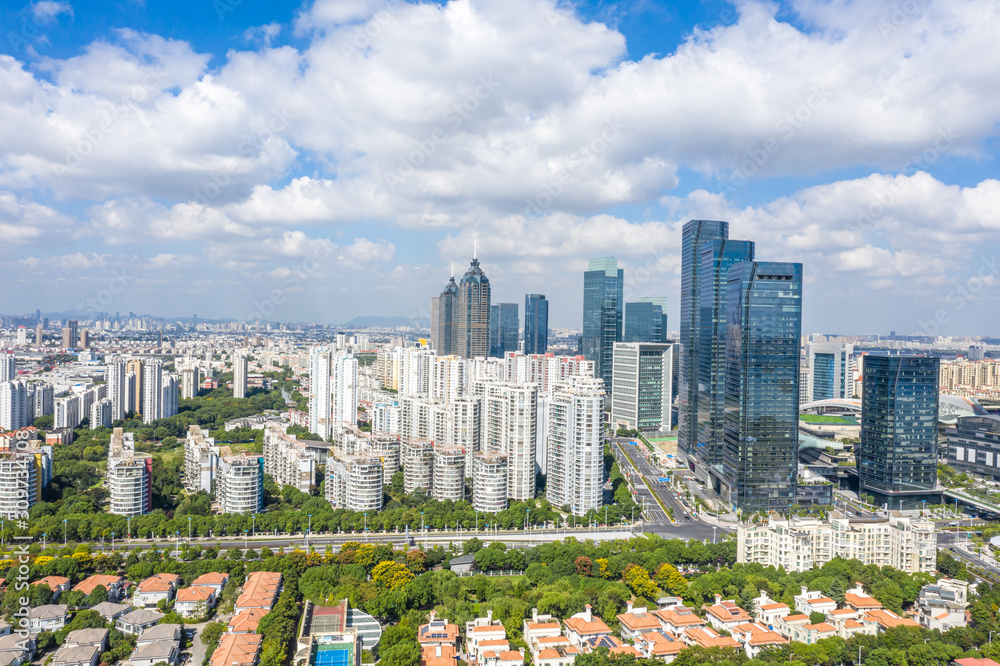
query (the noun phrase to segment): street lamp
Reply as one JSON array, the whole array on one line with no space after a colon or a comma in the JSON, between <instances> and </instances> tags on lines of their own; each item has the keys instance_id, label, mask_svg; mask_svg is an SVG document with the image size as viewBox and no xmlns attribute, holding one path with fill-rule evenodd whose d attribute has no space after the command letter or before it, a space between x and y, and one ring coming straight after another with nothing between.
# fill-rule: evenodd
<instances>
[{"instance_id":1,"label":"street lamp","mask_svg":"<svg viewBox=\"0 0 1000 666\"><path fill-rule=\"evenodd\" d=\"M192 516L188 516L188 520L189 526L188 524L189 530L189 541L192 537L192 525L191 520L192 522Z\"/></svg>"},{"instance_id":2,"label":"street lamp","mask_svg":"<svg viewBox=\"0 0 1000 666\"><path fill-rule=\"evenodd\" d=\"M307 514L308 518L308 525L305 537L305 542L307 547L308 547L309 541L309 536L311 532L311 514Z\"/></svg>"},{"instance_id":3,"label":"street lamp","mask_svg":"<svg viewBox=\"0 0 1000 666\"><path fill-rule=\"evenodd\" d=\"M46 547L46 540L47 534L44 534L43 532L43 551Z\"/></svg>"},{"instance_id":4,"label":"street lamp","mask_svg":"<svg viewBox=\"0 0 1000 666\"><path fill-rule=\"evenodd\" d=\"M115 537L116 533L114 532L111 533L112 539L112 551L116 550L115 549Z\"/></svg>"},{"instance_id":5,"label":"street lamp","mask_svg":"<svg viewBox=\"0 0 1000 666\"><path fill-rule=\"evenodd\" d=\"M367 529L367 512L365 512L364 515L364 528L365 536L366 544L368 540Z\"/></svg>"},{"instance_id":6,"label":"street lamp","mask_svg":"<svg viewBox=\"0 0 1000 666\"><path fill-rule=\"evenodd\" d=\"M476 534L478 534L478 516L479 512L477 509L476 514Z\"/></svg>"},{"instance_id":7,"label":"street lamp","mask_svg":"<svg viewBox=\"0 0 1000 666\"><path fill-rule=\"evenodd\" d=\"M421 511L421 531L423 534L424 540L423 538L424 544L424 550L426 553L426 534L424 526L424 511Z\"/></svg>"},{"instance_id":8,"label":"street lamp","mask_svg":"<svg viewBox=\"0 0 1000 666\"><path fill-rule=\"evenodd\" d=\"M0 548L4 548L5 547L3 542L4 538L4 529L5 521L1 520L0 521Z\"/></svg>"},{"instance_id":9,"label":"street lamp","mask_svg":"<svg viewBox=\"0 0 1000 666\"><path fill-rule=\"evenodd\" d=\"M716 543L716 534L717 526L713 526L713 544Z\"/></svg>"},{"instance_id":10,"label":"street lamp","mask_svg":"<svg viewBox=\"0 0 1000 666\"><path fill-rule=\"evenodd\" d=\"M130 542L131 534L130 529L130 525L131 517L127 517L127 537Z\"/></svg>"},{"instance_id":11,"label":"street lamp","mask_svg":"<svg viewBox=\"0 0 1000 666\"><path fill-rule=\"evenodd\" d=\"M64 528L64 548L67 544L67 522L68 518L63 520Z\"/></svg>"},{"instance_id":12,"label":"street lamp","mask_svg":"<svg viewBox=\"0 0 1000 666\"><path fill-rule=\"evenodd\" d=\"M252 517L252 535L256 536L255 535L255 522L256 516L255 513Z\"/></svg>"},{"instance_id":13,"label":"street lamp","mask_svg":"<svg viewBox=\"0 0 1000 666\"><path fill-rule=\"evenodd\" d=\"M248 541L247 543L248 535L248 530L244 528L244 534L245 540L244 538L245 544L245 551L248 550Z\"/></svg>"}]
</instances>

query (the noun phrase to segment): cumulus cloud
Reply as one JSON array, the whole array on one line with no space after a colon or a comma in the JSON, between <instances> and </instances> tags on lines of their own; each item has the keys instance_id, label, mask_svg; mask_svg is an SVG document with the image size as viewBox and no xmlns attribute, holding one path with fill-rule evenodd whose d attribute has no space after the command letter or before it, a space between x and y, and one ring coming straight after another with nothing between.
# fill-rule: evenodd
<instances>
[{"instance_id":1,"label":"cumulus cloud","mask_svg":"<svg viewBox=\"0 0 1000 666\"><path fill-rule=\"evenodd\" d=\"M72 6L67 2L63 2L51 0L41 0L31 4L30 9L33 16L39 21L46 23L56 18L61 14L67 14L72 17L73 13Z\"/></svg>"}]
</instances>

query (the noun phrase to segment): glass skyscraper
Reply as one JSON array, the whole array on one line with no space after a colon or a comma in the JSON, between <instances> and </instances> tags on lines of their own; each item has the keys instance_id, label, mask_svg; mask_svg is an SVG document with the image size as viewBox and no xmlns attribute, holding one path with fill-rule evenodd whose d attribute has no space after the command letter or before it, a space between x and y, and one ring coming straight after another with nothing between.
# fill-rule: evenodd
<instances>
[{"instance_id":1,"label":"glass skyscraper","mask_svg":"<svg viewBox=\"0 0 1000 666\"><path fill-rule=\"evenodd\" d=\"M724 397L725 390L727 298L728 271L736 263L753 261L754 255L754 243L750 241L716 239L703 244L700 253L699 280L699 304L696 363L697 379L697 447L696 456L706 465L721 473L722 465Z\"/></svg>"},{"instance_id":2,"label":"glass skyscraper","mask_svg":"<svg viewBox=\"0 0 1000 666\"><path fill-rule=\"evenodd\" d=\"M856 458L861 493L872 495L879 504L887 503L890 509L905 508L919 508L922 500L939 502L934 493L937 483L937 436L939 389L939 358L915 356L886 356L864 355L861 434Z\"/></svg>"},{"instance_id":3,"label":"glass skyscraper","mask_svg":"<svg viewBox=\"0 0 1000 666\"><path fill-rule=\"evenodd\" d=\"M525 298L524 339L524 354L545 354L547 350L548 310L548 302L545 296L540 294L527 294Z\"/></svg>"},{"instance_id":4,"label":"glass skyscraper","mask_svg":"<svg viewBox=\"0 0 1000 666\"><path fill-rule=\"evenodd\" d=\"M801 321L802 265L797 263L759 262L741 262L732 266L727 273L725 385L724 406L723 495L745 512L772 509L786 510L795 500L797 480L799 371Z\"/></svg>"},{"instance_id":5,"label":"glass skyscraper","mask_svg":"<svg viewBox=\"0 0 1000 666\"><path fill-rule=\"evenodd\" d=\"M455 351L452 337L454 325L454 313L455 303L457 299L458 288L453 275L440 296L432 297L431 312L431 342L438 355L450 355Z\"/></svg>"},{"instance_id":6,"label":"glass skyscraper","mask_svg":"<svg viewBox=\"0 0 1000 666\"><path fill-rule=\"evenodd\" d=\"M490 319L490 356L502 358L507 351L518 351L519 326L518 303L499 303L491 306Z\"/></svg>"},{"instance_id":7,"label":"glass skyscraper","mask_svg":"<svg viewBox=\"0 0 1000 666\"><path fill-rule=\"evenodd\" d=\"M475 256L459 284L455 300L452 333L452 353L465 358L485 357L489 355L490 347L490 312L491 289L489 280L481 268L478 260Z\"/></svg>"},{"instance_id":8,"label":"glass skyscraper","mask_svg":"<svg viewBox=\"0 0 1000 666\"><path fill-rule=\"evenodd\" d=\"M623 341L631 342L663 343L667 341L666 318L667 299L656 297L643 297L636 302L626 303L624 309L624 322Z\"/></svg>"},{"instance_id":9,"label":"glass skyscraper","mask_svg":"<svg viewBox=\"0 0 1000 666\"><path fill-rule=\"evenodd\" d=\"M807 347L807 360L809 371L806 396L808 401L813 401L853 397L854 369L853 344L836 343L810 343Z\"/></svg>"},{"instance_id":10,"label":"glass skyscraper","mask_svg":"<svg viewBox=\"0 0 1000 666\"><path fill-rule=\"evenodd\" d=\"M698 384L698 367L697 360L700 302L699 294L700 282L698 275L700 266L700 250L705 242L728 239L728 223L723 221L691 220L684 225L682 237L682 263L681 272L679 369L678 428L678 450L687 460L689 466L693 469L697 446Z\"/></svg>"},{"instance_id":11,"label":"glass skyscraper","mask_svg":"<svg viewBox=\"0 0 1000 666\"><path fill-rule=\"evenodd\" d=\"M609 392L612 385L613 353L613 343L622 341L623 325L623 270L618 268L617 258L590 258L584 277L584 299L582 351L585 358L595 362L595 374L604 381L605 390Z\"/></svg>"}]
</instances>

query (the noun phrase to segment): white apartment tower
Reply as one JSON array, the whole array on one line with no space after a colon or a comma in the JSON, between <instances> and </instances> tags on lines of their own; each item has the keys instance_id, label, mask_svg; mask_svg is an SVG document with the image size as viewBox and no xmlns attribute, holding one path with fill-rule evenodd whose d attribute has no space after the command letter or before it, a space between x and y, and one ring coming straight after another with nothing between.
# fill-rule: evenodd
<instances>
[{"instance_id":1,"label":"white apartment tower","mask_svg":"<svg viewBox=\"0 0 1000 666\"><path fill-rule=\"evenodd\" d=\"M441 501L447 500L458 501L465 499L465 480L466 476L465 467L466 453L465 449L458 447L435 446L432 455L432 464L433 468L431 498Z\"/></svg>"},{"instance_id":2,"label":"white apartment tower","mask_svg":"<svg viewBox=\"0 0 1000 666\"><path fill-rule=\"evenodd\" d=\"M333 361L334 376L332 409L333 419L333 431L335 432L345 427L356 424L357 420L358 394L358 360L352 356L338 356Z\"/></svg>"},{"instance_id":3,"label":"white apartment tower","mask_svg":"<svg viewBox=\"0 0 1000 666\"><path fill-rule=\"evenodd\" d=\"M110 441L107 468L107 481L110 498L110 512L116 515L133 516L142 515L152 510L152 460L149 455L135 452L133 432L124 433L122 428L115 428Z\"/></svg>"},{"instance_id":4,"label":"white apartment tower","mask_svg":"<svg viewBox=\"0 0 1000 666\"><path fill-rule=\"evenodd\" d=\"M128 387L126 365L125 360L119 357L112 357L107 364L105 372L105 379L108 389L108 398L111 402L111 417L113 421L124 419L127 412L127 392Z\"/></svg>"},{"instance_id":5,"label":"white apartment tower","mask_svg":"<svg viewBox=\"0 0 1000 666\"><path fill-rule=\"evenodd\" d=\"M242 454L220 457L216 480L216 499L221 513L250 514L260 512L263 507L263 459L258 456Z\"/></svg>"},{"instance_id":6,"label":"white apartment tower","mask_svg":"<svg viewBox=\"0 0 1000 666\"><path fill-rule=\"evenodd\" d=\"M218 465L219 448L215 446L214 438L209 436L209 431L197 425L189 425L185 444L185 463L184 486L189 493L196 493L200 491L213 493L213 483Z\"/></svg>"},{"instance_id":7,"label":"white apartment tower","mask_svg":"<svg viewBox=\"0 0 1000 666\"><path fill-rule=\"evenodd\" d=\"M0 382L11 381L16 378L16 357L13 353L0 352Z\"/></svg>"},{"instance_id":8,"label":"white apartment tower","mask_svg":"<svg viewBox=\"0 0 1000 666\"><path fill-rule=\"evenodd\" d=\"M163 377L162 386L162 391L161 410L159 418L165 418L176 415L179 409L179 388L177 376L170 374Z\"/></svg>"},{"instance_id":9,"label":"white apartment tower","mask_svg":"<svg viewBox=\"0 0 1000 666\"><path fill-rule=\"evenodd\" d=\"M507 477L508 469L506 456L501 454L485 453L481 452L473 455L473 496L472 501L474 510L489 513L497 513L507 508Z\"/></svg>"},{"instance_id":10,"label":"white apartment tower","mask_svg":"<svg viewBox=\"0 0 1000 666\"><path fill-rule=\"evenodd\" d=\"M200 389L200 367L195 363L190 363L180 370L181 390L181 398L190 399L196 397Z\"/></svg>"},{"instance_id":11,"label":"white apartment tower","mask_svg":"<svg viewBox=\"0 0 1000 666\"><path fill-rule=\"evenodd\" d=\"M233 355L232 365L233 369L233 398L247 398L247 379L248 361L245 355L238 353Z\"/></svg>"},{"instance_id":12,"label":"white apartment tower","mask_svg":"<svg viewBox=\"0 0 1000 666\"><path fill-rule=\"evenodd\" d=\"M533 384L521 384L502 382L487 382L484 387L485 392L483 412L484 430L483 450L489 453L506 455L508 467L508 498L516 500L534 499L536 467L535 462L537 403L537 386Z\"/></svg>"},{"instance_id":13,"label":"white apartment tower","mask_svg":"<svg viewBox=\"0 0 1000 666\"><path fill-rule=\"evenodd\" d=\"M332 390L331 353L327 348L312 348L310 355L309 431L320 436L324 441L329 441L333 433L331 426L332 404Z\"/></svg>"},{"instance_id":14,"label":"white apartment tower","mask_svg":"<svg viewBox=\"0 0 1000 666\"><path fill-rule=\"evenodd\" d=\"M163 378L162 361L154 358L143 363L142 411L143 423L149 424L162 417L163 409Z\"/></svg>"},{"instance_id":15,"label":"white apartment tower","mask_svg":"<svg viewBox=\"0 0 1000 666\"><path fill-rule=\"evenodd\" d=\"M28 420L28 393L26 381L18 380L0 382L0 429L15 430L29 425Z\"/></svg>"},{"instance_id":16,"label":"white apartment tower","mask_svg":"<svg viewBox=\"0 0 1000 666\"><path fill-rule=\"evenodd\" d=\"M568 506L573 515L582 516L592 509L598 509L602 503L603 467L603 420L605 393L601 378L573 377L556 386L549 407L547 441L547 499L554 507Z\"/></svg>"}]
</instances>

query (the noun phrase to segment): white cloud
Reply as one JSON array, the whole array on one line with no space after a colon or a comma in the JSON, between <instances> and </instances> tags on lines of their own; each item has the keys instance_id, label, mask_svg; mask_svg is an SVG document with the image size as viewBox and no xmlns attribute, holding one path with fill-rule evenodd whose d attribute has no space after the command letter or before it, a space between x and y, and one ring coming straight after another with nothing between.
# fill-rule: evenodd
<instances>
[{"instance_id":1,"label":"white cloud","mask_svg":"<svg viewBox=\"0 0 1000 666\"><path fill-rule=\"evenodd\" d=\"M63 2L51 0L41 0L31 4L30 9L36 20L47 23L61 14L67 14L72 17L73 13L72 6L67 2Z\"/></svg>"}]
</instances>

